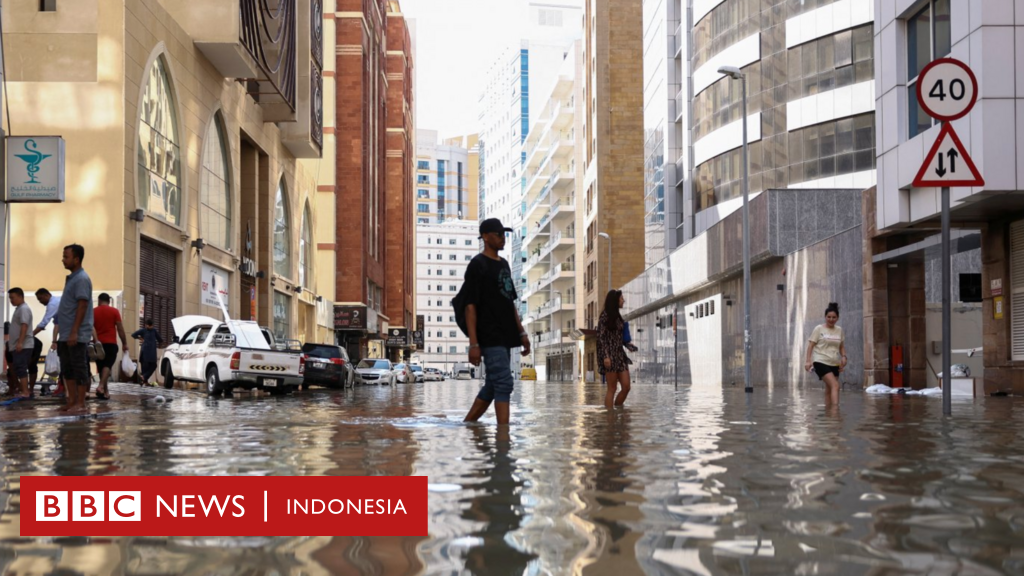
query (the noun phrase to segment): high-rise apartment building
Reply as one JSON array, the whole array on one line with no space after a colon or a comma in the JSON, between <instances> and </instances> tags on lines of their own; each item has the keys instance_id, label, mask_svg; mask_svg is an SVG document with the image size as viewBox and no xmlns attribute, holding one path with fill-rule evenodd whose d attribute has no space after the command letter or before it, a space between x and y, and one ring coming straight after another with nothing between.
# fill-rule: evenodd
<instances>
[{"instance_id":1,"label":"high-rise apartment building","mask_svg":"<svg viewBox=\"0 0 1024 576\"><path fill-rule=\"evenodd\" d=\"M531 93L548 94L559 69L571 49L572 42L579 37L581 12L578 0L553 3L531 2L527 4L527 28L522 40L502 51L487 71L487 79L480 100L480 219L494 217L518 231L510 238L506 254L512 268L513 279L518 279L517 288L522 293L526 280L522 277L523 241L526 231L523 220L523 195L526 184L524 170L526 160L523 146L532 124L537 119L541 106L531 102ZM521 305L521 313L525 314L525 305Z\"/></svg>"},{"instance_id":2,"label":"high-rise apartment building","mask_svg":"<svg viewBox=\"0 0 1024 576\"><path fill-rule=\"evenodd\" d=\"M643 57L642 3L632 0L586 0L582 57L578 66L576 150L577 184L577 228L583 248L577 265L580 270L577 288L577 326L586 329L595 329L608 289L620 287L643 271L644 259L639 257L645 244L643 155L644 147L642 66L637 65ZM585 372L593 373L598 369L594 339L587 341Z\"/></svg>"},{"instance_id":3,"label":"high-rise apartment building","mask_svg":"<svg viewBox=\"0 0 1024 576\"><path fill-rule=\"evenodd\" d=\"M581 46L578 40L565 60L550 93L540 99L544 104L537 121L532 125L524 147L526 182L524 200L526 207L524 225L526 232L523 244L526 255L523 273L527 283L520 297L528 303L524 326L533 339L535 366L540 380L568 380L573 378L573 353L575 348L567 336L575 328L576 270L575 125L575 86L576 64Z\"/></svg>"},{"instance_id":4,"label":"high-rise apartment building","mask_svg":"<svg viewBox=\"0 0 1024 576\"><path fill-rule=\"evenodd\" d=\"M467 363L469 340L457 327L451 301L462 287L465 271L469 263L480 251L478 224L475 220L462 220L450 219L442 223L421 223L417 225L416 267L417 271L417 310L424 320L424 349L418 352L421 365L437 368L445 372L451 371L455 363Z\"/></svg>"},{"instance_id":5,"label":"high-rise apartment building","mask_svg":"<svg viewBox=\"0 0 1024 576\"><path fill-rule=\"evenodd\" d=\"M475 147L475 135L451 140L452 144L439 142L436 130L417 130L417 147L415 193L415 212L417 224L440 223L450 219L463 219L476 220L478 215L477 194L479 161L475 153L460 145L465 140L473 141Z\"/></svg>"},{"instance_id":6,"label":"high-rise apartment building","mask_svg":"<svg viewBox=\"0 0 1024 576\"><path fill-rule=\"evenodd\" d=\"M337 44L334 51L337 62L336 127L335 215L336 242L319 246L321 255L337 261L336 318L359 317L361 322L338 324L338 338L353 357L380 356L400 357L403 352L398 349L385 350L383 336L388 328L413 329L414 315L413 256L414 236L412 179L414 150L411 40L397 0L337 0L336 12Z\"/></svg>"}]
</instances>

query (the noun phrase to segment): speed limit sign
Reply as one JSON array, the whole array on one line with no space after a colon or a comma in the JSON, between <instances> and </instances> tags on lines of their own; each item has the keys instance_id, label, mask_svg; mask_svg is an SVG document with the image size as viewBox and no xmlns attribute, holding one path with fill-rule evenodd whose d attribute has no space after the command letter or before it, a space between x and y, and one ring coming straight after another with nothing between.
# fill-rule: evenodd
<instances>
[{"instance_id":1,"label":"speed limit sign","mask_svg":"<svg viewBox=\"0 0 1024 576\"><path fill-rule=\"evenodd\" d=\"M918 102L929 116L942 121L950 121L958 119L966 115L974 105L977 99L977 79L968 66L961 61L951 58L941 58L930 63L921 71L916 90Z\"/></svg>"}]
</instances>

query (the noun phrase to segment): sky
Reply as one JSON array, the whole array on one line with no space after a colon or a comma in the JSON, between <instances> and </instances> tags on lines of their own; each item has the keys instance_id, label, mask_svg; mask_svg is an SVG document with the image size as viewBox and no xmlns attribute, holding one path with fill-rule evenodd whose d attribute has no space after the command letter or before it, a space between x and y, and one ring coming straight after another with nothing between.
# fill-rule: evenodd
<instances>
[{"instance_id":1,"label":"sky","mask_svg":"<svg viewBox=\"0 0 1024 576\"><path fill-rule=\"evenodd\" d=\"M415 20L415 122L417 129L436 129L442 138L478 132L478 102L485 80L483 72L504 46L519 38L525 3L521 0L400 0L401 8L406 17Z\"/></svg>"}]
</instances>

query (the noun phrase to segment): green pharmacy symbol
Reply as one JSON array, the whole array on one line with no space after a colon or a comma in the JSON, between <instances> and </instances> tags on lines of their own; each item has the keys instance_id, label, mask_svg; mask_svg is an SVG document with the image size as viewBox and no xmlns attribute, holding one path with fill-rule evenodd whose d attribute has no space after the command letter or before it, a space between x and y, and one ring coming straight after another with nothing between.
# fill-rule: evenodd
<instances>
[{"instance_id":1,"label":"green pharmacy symbol","mask_svg":"<svg viewBox=\"0 0 1024 576\"><path fill-rule=\"evenodd\" d=\"M30 154L19 154L15 156L27 163L27 172L29 176L29 180L24 184L37 184L40 182L36 179L36 175L40 170L40 163L44 160L52 155L40 153L37 149L37 142L33 139L28 139L25 143L25 150Z\"/></svg>"}]
</instances>

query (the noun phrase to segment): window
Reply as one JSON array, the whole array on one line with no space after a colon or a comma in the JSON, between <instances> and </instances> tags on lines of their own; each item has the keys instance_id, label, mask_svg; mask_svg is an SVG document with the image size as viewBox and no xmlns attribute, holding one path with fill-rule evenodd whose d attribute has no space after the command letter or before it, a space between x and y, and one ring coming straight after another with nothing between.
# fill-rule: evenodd
<instances>
[{"instance_id":1,"label":"window","mask_svg":"<svg viewBox=\"0 0 1024 576\"><path fill-rule=\"evenodd\" d=\"M428 253L427 255L427 259L430 260L432 259L432 255Z\"/></svg>"},{"instance_id":2,"label":"window","mask_svg":"<svg viewBox=\"0 0 1024 576\"><path fill-rule=\"evenodd\" d=\"M432 274L432 270L428 268L427 270L427 274L428 276Z\"/></svg>"},{"instance_id":3,"label":"window","mask_svg":"<svg viewBox=\"0 0 1024 576\"><path fill-rule=\"evenodd\" d=\"M289 338L290 312L290 298L285 294L274 292L273 301L273 327L275 338L279 340L284 340Z\"/></svg>"},{"instance_id":4,"label":"window","mask_svg":"<svg viewBox=\"0 0 1024 576\"><path fill-rule=\"evenodd\" d=\"M1011 339L1011 347L1012 359L1016 361L1024 360L1024 221L1018 221L1010 224L1009 228L1010 270L1010 293L1008 299L1010 311Z\"/></svg>"},{"instance_id":5,"label":"window","mask_svg":"<svg viewBox=\"0 0 1024 576\"><path fill-rule=\"evenodd\" d=\"M455 271L457 270L451 269L449 271L449 276L456 276L457 272Z\"/></svg>"},{"instance_id":6,"label":"window","mask_svg":"<svg viewBox=\"0 0 1024 576\"><path fill-rule=\"evenodd\" d=\"M450 254L449 256L449 260L452 261L456 261L457 259L457 255L455 254Z\"/></svg>"},{"instance_id":7,"label":"window","mask_svg":"<svg viewBox=\"0 0 1024 576\"><path fill-rule=\"evenodd\" d=\"M437 285L437 291L441 291L443 290L443 286L441 285Z\"/></svg>"},{"instance_id":8,"label":"window","mask_svg":"<svg viewBox=\"0 0 1024 576\"><path fill-rule=\"evenodd\" d=\"M427 224L429 223L429 219L427 218L418 218L417 223L420 224Z\"/></svg>"},{"instance_id":9,"label":"window","mask_svg":"<svg viewBox=\"0 0 1024 576\"><path fill-rule=\"evenodd\" d=\"M442 318L441 316L437 316L436 319L437 322L442 322Z\"/></svg>"},{"instance_id":10,"label":"window","mask_svg":"<svg viewBox=\"0 0 1024 576\"><path fill-rule=\"evenodd\" d=\"M456 333L453 329L452 331L449 331L449 337L453 338L456 337Z\"/></svg>"},{"instance_id":11,"label":"window","mask_svg":"<svg viewBox=\"0 0 1024 576\"><path fill-rule=\"evenodd\" d=\"M449 349L450 353L457 353L457 346L450 346Z\"/></svg>"},{"instance_id":12,"label":"window","mask_svg":"<svg viewBox=\"0 0 1024 576\"><path fill-rule=\"evenodd\" d=\"M450 239L449 240L449 245L456 245L456 239L452 238Z\"/></svg>"},{"instance_id":13,"label":"window","mask_svg":"<svg viewBox=\"0 0 1024 576\"><path fill-rule=\"evenodd\" d=\"M206 242L224 249L231 250L231 216L230 173L226 142L223 132L221 115L217 113L210 122L205 135L201 181L201 210L200 219L202 236Z\"/></svg>"},{"instance_id":14,"label":"window","mask_svg":"<svg viewBox=\"0 0 1024 576\"><path fill-rule=\"evenodd\" d=\"M429 199L429 191L427 190L422 189L418 189L417 196L418 198L423 199Z\"/></svg>"},{"instance_id":15,"label":"window","mask_svg":"<svg viewBox=\"0 0 1024 576\"><path fill-rule=\"evenodd\" d=\"M472 260L472 256L470 255L466 255L464 259L466 260L464 261L470 261Z\"/></svg>"},{"instance_id":16,"label":"window","mask_svg":"<svg viewBox=\"0 0 1024 576\"><path fill-rule=\"evenodd\" d=\"M441 245L442 244L442 240L443 239L439 238L435 240L437 245Z\"/></svg>"},{"instance_id":17,"label":"window","mask_svg":"<svg viewBox=\"0 0 1024 576\"><path fill-rule=\"evenodd\" d=\"M449 318L449 322L455 322L456 320L454 315L451 315Z\"/></svg>"},{"instance_id":18,"label":"window","mask_svg":"<svg viewBox=\"0 0 1024 576\"><path fill-rule=\"evenodd\" d=\"M465 239L465 245L468 246L472 246L472 240L467 239L466 241Z\"/></svg>"},{"instance_id":19,"label":"window","mask_svg":"<svg viewBox=\"0 0 1024 576\"><path fill-rule=\"evenodd\" d=\"M286 201L286 184L282 176L276 193L274 219L273 247L274 269L275 273L283 277L291 277L291 261L289 216Z\"/></svg>"},{"instance_id":20,"label":"window","mask_svg":"<svg viewBox=\"0 0 1024 576\"><path fill-rule=\"evenodd\" d=\"M929 0L928 4L907 21L907 88L909 128L908 137L912 138L931 127L935 121L924 110L920 109L916 96L917 83L921 70L932 61L947 55L951 52L950 0Z\"/></svg>"},{"instance_id":21,"label":"window","mask_svg":"<svg viewBox=\"0 0 1024 576\"><path fill-rule=\"evenodd\" d=\"M40 12L56 12L56 0L40 0Z\"/></svg>"},{"instance_id":22,"label":"window","mask_svg":"<svg viewBox=\"0 0 1024 576\"><path fill-rule=\"evenodd\" d=\"M313 245L311 229L311 213L307 202L304 212L301 228L299 255L299 286L307 288L311 286L313 275L312 271L313 259Z\"/></svg>"},{"instance_id":23,"label":"window","mask_svg":"<svg viewBox=\"0 0 1024 576\"><path fill-rule=\"evenodd\" d=\"M794 131L789 134L789 182L793 184L828 177L875 169L874 143L875 139L874 114L866 114L821 124Z\"/></svg>"},{"instance_id":24,"label":"window","mask_svg":"<svg viewBox=\"0 0 1024 576\"><path fill-rule=\"evenodd\" d=\"M171 224L180 225L181 196L180 189L180 151L178 138L176 104L174 100L164 58L160 56L153 63L145 80L143 96L139 108L141 112L138 135L138 183L139 205L150 215L166 221Z\"/></svg>"},{"instance_id":25,"label":"window","mask_svg":"<svg viewBox=\"0 0 1024 576\"><path fill-rule=\"evenodd\" d=\"M417 179L417 183L420 184L429 184L429 176L425 175L418 175Z\"/></svg>"},{"instance_id":26,"label":"window","mask_svg":"<svg viewBox=\"0 0 1024 576\"><path fill-rule=\"evenodd\" d=\"M429 161L428 161L421 160L417 162L417 169L420 170L429 170L430 165Z\"/></svg>"},{"instance_id":27,"label":"window","mask_svg":"<svg viewBox=\"0 0 1024 576\"><path fill-rule=\"evenodd\" d=\"M456 288L454 285L450 285L449 287L449 291L452 292L456 292Z\"/></svg>"},{"instance_id":28,"label":"window","mask_svg":"<svg viewBox=\"0 0 1024 576\"><path fill-rule=\"evenodd\" d=\"M417 204L417 211L420 213L425 213L429 212L429 205L424 203L421 203Z\"/></svg>"}]
</instances>

